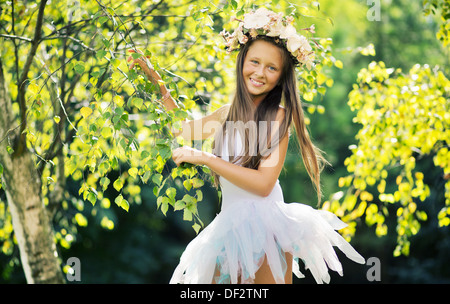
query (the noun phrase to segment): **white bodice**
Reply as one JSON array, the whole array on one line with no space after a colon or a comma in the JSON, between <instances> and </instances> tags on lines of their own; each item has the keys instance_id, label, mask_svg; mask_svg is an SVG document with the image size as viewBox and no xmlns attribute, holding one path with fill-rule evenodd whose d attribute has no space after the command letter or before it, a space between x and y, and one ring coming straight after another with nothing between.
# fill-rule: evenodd
<instances>
[{"instance_id":1,"label":"white bodice","mask_svg":"<svg viewBox=\"0 0 450 304\"><path fill-rule=\"evenodd\" d=\"M284 201L282 190L278 180L277 181L271 193L266 197L260 196L252 193L232 183L226 179L220 176L219 180L222 193L222 210L238 202L249 201L249 200L264 201ZM243 150L240 138L238 132L236 132L235 140L235 144L232 146L236 152L235 157L241 154ZM222 154L221 156L223 160L229 161L228 145L226 144L228 140L228 135L225 135L224 140L225 144L223 146Z\"/></svg>"}]
</instances>

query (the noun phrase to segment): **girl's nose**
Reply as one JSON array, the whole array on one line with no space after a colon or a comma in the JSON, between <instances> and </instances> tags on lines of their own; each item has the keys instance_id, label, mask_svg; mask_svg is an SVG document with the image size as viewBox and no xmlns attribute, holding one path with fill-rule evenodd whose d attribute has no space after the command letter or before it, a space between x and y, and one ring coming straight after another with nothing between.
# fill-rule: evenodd
<instances>
[{"instance_id":1,"label":"girl's nose","mask_svg":"<svg viewBox=\"0 0 450 304\"><path fill-rule=\"evenodd\" d=\"M264 70L262 66L261 65L259 66L255 69L255 76L262 77L264 76Z\"/></svg>"}]
</instances>

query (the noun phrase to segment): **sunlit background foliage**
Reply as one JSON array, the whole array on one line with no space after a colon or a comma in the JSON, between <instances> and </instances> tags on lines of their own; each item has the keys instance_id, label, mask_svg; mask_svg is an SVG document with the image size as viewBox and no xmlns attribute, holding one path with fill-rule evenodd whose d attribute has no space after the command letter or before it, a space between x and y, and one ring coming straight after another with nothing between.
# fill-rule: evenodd
<instances>
[{"instance_id":1,"label":"sunlit background foliage","mask_svg":"<svg viewBox=\"0 0 450 304\"><path fill-rule=\"evenodd\" d=\"M327 1L190 1L186 0L84 1L50 1L45 12L42 41L31 69L27 86L28 124L24 131L42 181L43 197L51 213L62 264L70 255L79 257L82 264L82 282L166 283L185 246L220 210L220 193L211 185L208 168L176 168L171 159L171 150L182 143L210 149L211 141L187 143L174 139L168 127L181 119L198 117L230 102L234 87L234 54L226 55L219 31L232 28L231 16L241 16L246 9L264 5L270 9L294 15L298 30L316 24L314 38L322 47L317 52L318 63L314 71L298 70L299 89L313 138L332 164L323 174L324 208L337 214L350 224L342 232L363 255L380 257L383 282L449 282L450 270L446 262L450 248L449 223L450 206L449 45L449 7L447 1L373 1L378 8L359 0ZM9 1L1 3L0 50L12 100L17 92L17 71L24 63L33 33L37 1L14 1L14 13ZM315 196L293 139L280 180L286 202L300 202L316 206ZM5 195L0 196L0 270L3 282L24 282ZM128 49L143 49L182 108L168 114L159 102L160 92L140 73L127 68ZM366 267L345 265L349 270L340 282L365 281ZM10 129L19 127L19 107L15 105L17 124ZM2 134L1 141L8 141L8 134ZM13 53L19 44L20 53ZM380 19L373 20L374 12ZM14 30L11 15L15 17Z\"/></svg>"}]
</instances>

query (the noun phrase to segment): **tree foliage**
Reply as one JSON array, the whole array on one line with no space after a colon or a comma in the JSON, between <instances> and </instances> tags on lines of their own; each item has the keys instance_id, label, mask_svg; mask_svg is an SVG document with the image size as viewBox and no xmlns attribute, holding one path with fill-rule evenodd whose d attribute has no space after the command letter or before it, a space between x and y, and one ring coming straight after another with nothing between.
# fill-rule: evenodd
<instances>
[{"instance_id":1,"label":"tree foliage","mask_svg":"<svg viewBox=\"0 0 450 304\"><path fill-rule=\"evenodd\" d=\"M441 23L439 29L436 33L436 38L448 49L450 49L450 2L443 0L423 0L424 14L427 15L431 14L435 15L439 15Z\"/></svg>"},{"instance_id":2,"label":"tree foliage","mask_svg":"<svg viewBox=\"0 0 450 304\"><path fill-rule=\"evenodd\" d=\"M388 204L400 203L396 211L397 221L398 247L395 254L409 252L408 237L416 234L420 228L420 221L427 220L427 214L416 206L430 195L429 187L424 183L424 175L428 173L416 170L416 162L426 155L434 155L434 165L443 169L443 174L447 179L450 172L450 152L448 148L450 141L450 90L450 82L441 71L425 66L416 65L406 75L395 69L385 67L383 62L372 62L367 69L362 69L358 75L358 81L349 95L349 105L357 114L353 121L362 125L356 137L358 144L349 147L353 154L344 161L350 175L339 178L339 187L349 188L341 203L336 200L330 201L326 207L341 215L348 212L344 219L351 222L364 215L367 225L376 225L376 234L380 236L387 234L385 219L388 214ZM446 205L439 214L439 224L446 227L450 222L449 214L450 198L450 181L446 181ZM394 174L396 187L389 184L390 174Z\"/></svg>"},{"instance_id":3,"label":"tree foliage","mask_svg":"<svg viewBox=\"0 0 450 304\"><path fill-rule=\"evenodd\" d=\"M420 207L420 203L425 201L430 195L430 187L423 181L430 172L421 172L416 163L427 156L432 156L434 165L441 173L441 179L445 181L445 204L438 214L439 226L449 226L450 219L450 82L442 68L416 64L405 74L400 69L387 68L383 62L374 61L358 73L357 82L348 96L348 105L356 114L352 122L362 125L356 136L357 144L349 146L352 154L344 162L349 175L339 178L339 186L345 190L336 193L325 203L324 208L332 211L343 217L344 221L351 222L345 233L349 237L353 236L358 219L363 217L367 225L376 227L375 232L379 237L388 234L386 220L393 205L395 206L395 215L397 219L397 246L394 251L395 256L409 254L410 237L418 233L421 226L420 222L427 220L428 216ZM446 41L441 35L449 35L445 30L449 16L445 11L447 7L444 2L431 1L434 9L441 5L443 9L442 17L443 23L437 36L446 47ZM425 1L425 14L429 13L427 6L431 4Z\"/></svg>"},{"instance_id":4,"label":"tree foliage","mask_svg":"<svg viewBox=\"0 0 450 304\"><path fill-rule=\"evenodd\" d=\"M171 160L171 149L181 144L193 145L172 137L171 126L176 127L180 121L215 109L228 101L234 78L234 55L226 55L219 32L233 15L242 15L247 8L263 4L263 0L241 5L236 1L128 1L74 0L49 3L45 8L42 30L35 41L37 1L13 1L8 5L1 5L0 51L13 109L14 123L9 130L1 130L1 149L5 149L12 155L20 150L32 154L41 182L42 197L54 223L56 242L66 249L76 240L78 227L84 227L90 224L84 212L86 201L93 205L92 212L104 229L113 229L115 224L108 211L113 204L126 211L141 203L141 187L152 187L158 207L164 215L171 209L182 212L184 220L193 222L192 226L197 232L203 224L198 213L197 205L203 198L202 189L207 168L193 167L175 167ZM310 111L324 109L316 103L334 82L327 74L327 70L333 66L341 67L342 63L331 55L331 39L319 37L315 40L320 46L315 54L319 61L314 71L298 71L300 91ZM181 108L167 113L160 101L161 95L158 88L137 70L129 70L126 59L129 49L141 49L159 73ZM294 15L299 28L309 26L317 15L326 22L333 22L324 17L313 0L302 6L275 1L270 8ZM13 230L6 202L0 201L0 237L3 253L12 254L14 246ZM29 68L22 82L21 73L27 64ZM22 91L24 95L24 104L17 102ZM210 142L198 143L207 149ZM29 55L33 47L36 54Z\"/></svg>"}]
</instances>

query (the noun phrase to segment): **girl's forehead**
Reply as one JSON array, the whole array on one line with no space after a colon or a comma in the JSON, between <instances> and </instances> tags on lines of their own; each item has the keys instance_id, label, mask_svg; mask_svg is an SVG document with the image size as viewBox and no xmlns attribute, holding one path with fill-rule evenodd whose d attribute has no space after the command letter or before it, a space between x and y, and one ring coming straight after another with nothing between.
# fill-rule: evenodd
<instances>
[{"instance_id":1,"label":"girl's forehead","mask_svg":"<svg viewBox=\"0 0 450 304\"><path fill-rule=\"evenodd\" d=\"M268 61L273 61L273 62L278 64L282 64L282 57L281 50L276 46L269 42L268 42L261 40L257 40L259 41L255 41L249 48L248 51L247 56L256 56L261 59L264 59Z\"/></svg>"}]
</instances>

